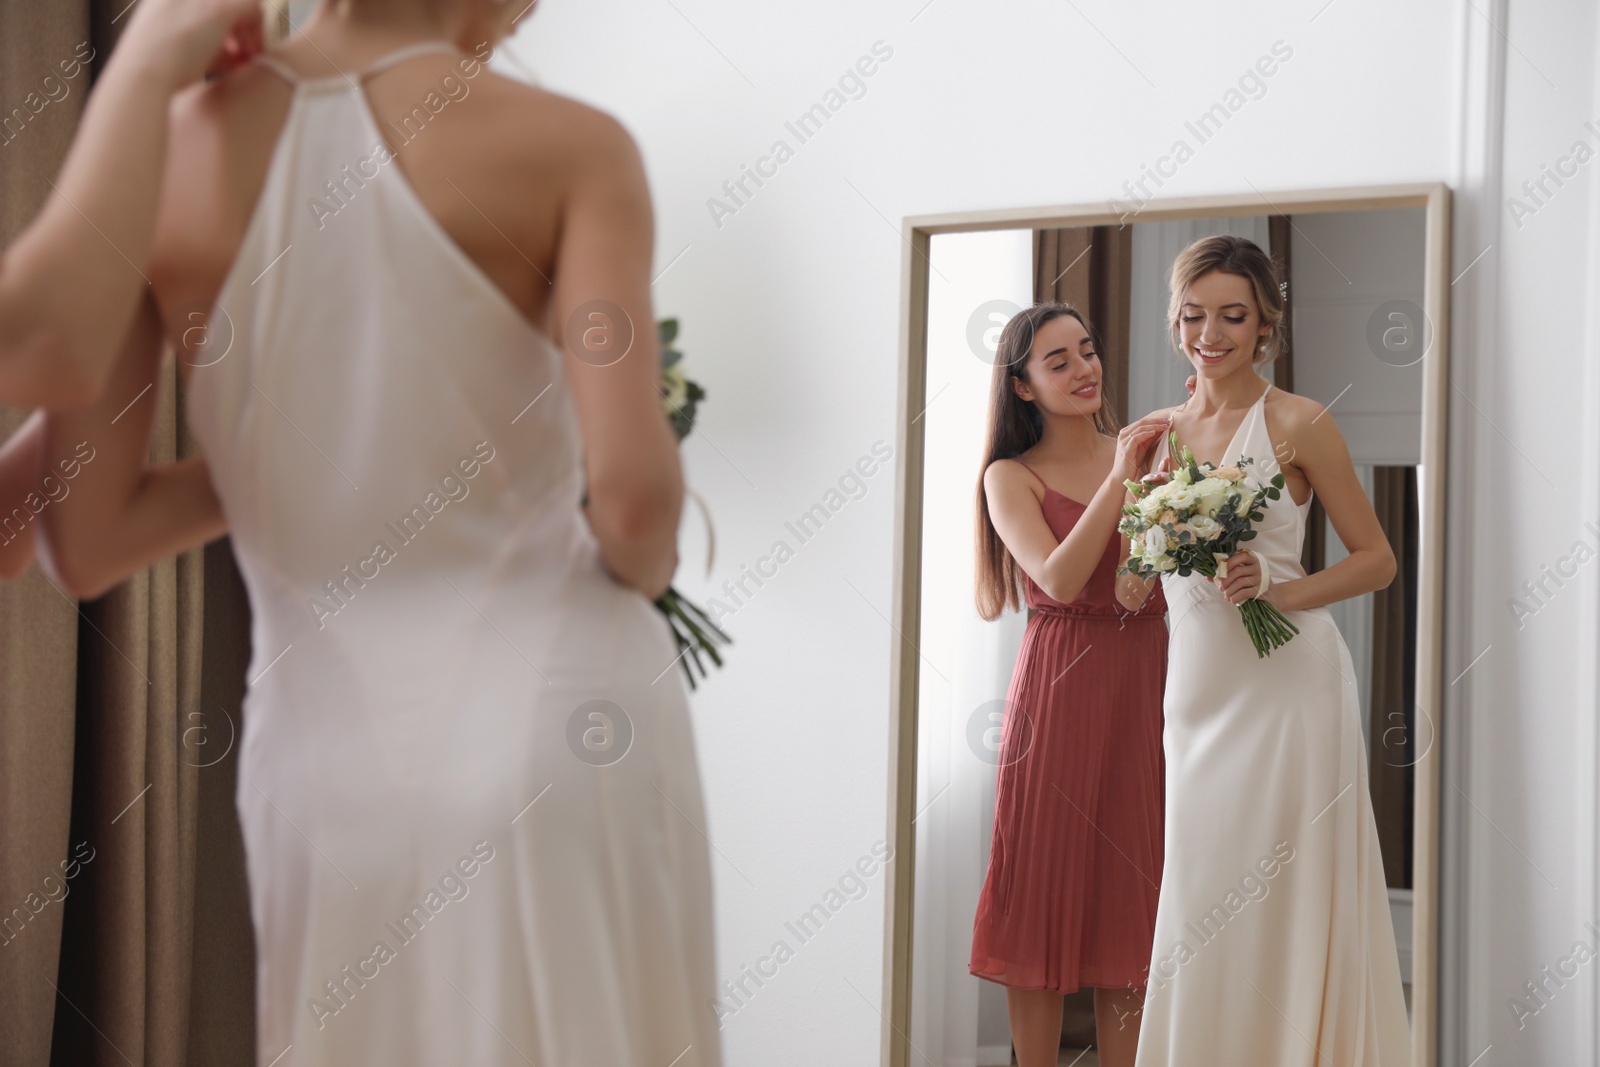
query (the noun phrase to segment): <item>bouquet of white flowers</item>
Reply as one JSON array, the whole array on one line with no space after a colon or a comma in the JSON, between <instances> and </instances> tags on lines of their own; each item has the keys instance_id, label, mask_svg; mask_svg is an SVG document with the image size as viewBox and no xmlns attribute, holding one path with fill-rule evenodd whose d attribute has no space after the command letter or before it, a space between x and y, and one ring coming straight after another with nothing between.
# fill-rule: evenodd
<instances>
[{"instance_id":1,"label":"bouquet of white flowers","mask_svg":"<svg viewBox=\"0 0 1600 1067\"><path fill-rule=\"evenodd\" d=\"M717 645L732 643L732 639L697 605L672 586L653 602L669 624L691 689L696 688L695 670L704 676L710 673L699 657L704 653L719 667L724 664ZM699 384L686 376L680 364L684 354L672 347L678 331L678 320L671 318L657 322L662 365L658 388L666 414L680 443L693 430L697 404L708 395ZM706 518L710 536L710 517L699 497L689 488L685 494L698 504ZM711 567L711 555L708 549L708 575ZM587 490L581 503L587 504Z\"/></svg>"},{"instance_id":2,"label":"bouquet of white flowers","mask_svg":"<svg viewBox=\"0 0 1600 1067\"><path fill-rule=\"evenodd\" d=\"M1226 560L1236 552L1240 543L1256 537L1251 524L1264 516L1259 509L1263 499L1278 500L1285 481L1281 472L1259 488L1247 483L1244 471L1254 460L1242 457L1234 466L1199 465L1186 445L1179 449L1175 434L1170 438L1178 462L1174 470L1151 473L1139 481L1125 481L1135 500L1124 508L1118 529L1130 539L1130 559L1118 571L1146 578L1174 571L1181 575L1198 573L1209 578L1226 578ZM1274 604L1256 597L1240 605L1240 615L1260 658L1288 642L1299 630Z\"/></svg>"},{"instance_id":3,"label":"bouquet of white flowers","mask_svg":"<svg viewBox=\"0 0 1600 1067\"><path fill-rule=\"evenodd\" d=\"M708 673L700 658L702 651L719 667L724 663L716 645L720 643L732 644L732 640L702 609L680 593L674 584L654 602L671 627L691 689L696 688L695 669ZM678 319L671 318L658 321L658 334L662 365L659 389L666 412L680 443L692 431L698 401L705 398L706 392L700 385L686 376L680 364L682 353L672 347L678 331ZM700 506L710 531L710 518L705 506L691 490L689 494ZM708 574L711 565L708 550Z\"/></svg>"}]
</instances>

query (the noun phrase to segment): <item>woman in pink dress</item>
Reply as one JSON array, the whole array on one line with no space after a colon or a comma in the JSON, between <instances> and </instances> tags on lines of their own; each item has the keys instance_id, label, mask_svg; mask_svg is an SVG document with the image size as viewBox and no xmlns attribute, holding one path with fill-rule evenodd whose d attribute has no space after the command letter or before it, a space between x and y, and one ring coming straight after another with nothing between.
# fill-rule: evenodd
<instances>
[{"instance_id":1,"label":"woman in pink dress","mask_svg":"<svg viewBox=\"0 0 1600 1067\"><path fill-rule=\"evenodd\" d=\"M1001 332L992 387L984 475L978 497L977 607L986 620L1017 607L1019 578L1032 609L1005 703L990 863L975 917L970 974L1006 985L1012 1037L1020 1067L1054 1067L1059 1052L1063 996L1085 985L1094 988L1099 1061L1108 1067L1132 1067L1150 954L1163 857L1162 703L1167 639L1164 602L1158 585L1115 573L1128 553L1116 526L1127 495L1123 480L1138 477L1169 425L1165 414L1141 419L1113 435L1096 338L1088 322L1071 306L1050 301L1021 312Z\"/></svg>"}]
</instances>

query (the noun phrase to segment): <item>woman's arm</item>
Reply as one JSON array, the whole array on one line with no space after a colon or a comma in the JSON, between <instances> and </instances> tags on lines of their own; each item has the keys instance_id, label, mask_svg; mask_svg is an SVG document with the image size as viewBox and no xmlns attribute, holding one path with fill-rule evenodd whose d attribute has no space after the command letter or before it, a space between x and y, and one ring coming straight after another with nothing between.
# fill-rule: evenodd
<instances>
[{"instance_id":1,"label":"woman's arm","mask_svg":"<svg viewBox=\"0 0 1600 1067\"><path fill-rule=\"evenodd\" d=\"M147 459L159 392L159 375L162 365L162 325L153 299L147 295L140 304L102 398L87 407L46 417L42 456L87 452L68 494L46 506L38 516L37 552L41 568L78 599L94 599L144 568L223 535L228 528L203 459L193 458L151 469Z\"/></svg>"},{"instance_id":2,"label":"woman's arm","mask_svg":"<svg viewBox=\"0 0 1600 1067\"><path fill-rule=\"evenodd\" d=\"M1065 603L1077 599L1101 560L1109 537L1118 536L1116 528L1128 493L1123 481L1140 473L1139 468L1151 446L1165 430L1169 420L1164 412L1148 416L1124 428L1118 435L1118 454L1111 470L1065 539L1058 542L1044 517L1041 505L1028 484L1033 478L1020 464L1003 461L992 462L984 474L985 495L991 521L1015 561L1048 596Z\"/></svg>"},{"instance_id":3,"label":"woman's arm","mask_svg":"<svg viewBox=\"0 0 1600 1067\"><path fill-rule=\"evenodd\" d=\"M1132 573L1117 574L1115 592L1118 602L1127 610L1131 612L1138 611L1144 604L1160 579L1156 576L1144 578ZM1130 555L1131 546L1128 537L1119 533L1122 560L1126 561ZM1124 504L1132 501L1132 494L1126 494Z\"/></svg>"},{"instance_id":4,"label":"woman's arm","mask_svg":"<svg viewBox=\"0 0 1600 1067\"><path fill-rule=\"evenodd\" d=\"M237 63L260 34L258 0L141 0L89 98L62 169L38 217L0 254L0 401L17 406L69 407L92 401L102 389L145 287L167 147L168 109L175 92L207 72Z\"/></svg>"},{"instance_id":5,"label":"woman's arm","mask_svg":"<svg viewBox=\"0 0 1600 1067\"><path fill-rule=\"evenodd\" d=\"M1136 574L1117 574L1117 602L1129 611L1138 611L1150 597L1150 593L1162 579L1157 573L1147 577L1140 577ZM1165 469L1171 465L1165 431L1150 450L1149 463L1146 470L1141 470L1141 475ZM1170 430L1174 407L1151 412L1147 418L1159 417L1167 420L1165 430ZM1126 534L1118 533L1117 537L1122 537L1122 557L1125 562L1134 550ZM1195 375L1190 373L1189 381L1183 383L1191 398L1195 396ZM1122 505L1133 504L1133 493L1127 493Z\"/></svg>"},{"instance_id":6,"label":"woman's arm","mask_svg":"<svg viewBox=\"0 0 1600 1067\"><path fill-rule=\"evenodd\" d=\"M581 169L574 177L565 211L548 318L550 337L567 352L564 361L583 440L588 501L585 514L611 574L653 600L669 587L677 562L676 543L684 486L676 437L663 410L659 391L660 361L650 290L653 217L642 159L632 138L613 118L596 112L584 134ZM616 350L630 334L633 342L623 355Z\"/></svg>"},{"instance_id":7,"label":"woman's arm","mask_svg":"<svg viewBox=\"0 0 1600 1067\"><path fill-rule=\"evenodd\" d=\"M1388 586L1397 570L1391 545L1359 480L1345 442L1333 419L1319 403L1295 396L1292 403L1282 406L1278 438L1317 494L1348 555L1330 567L1299 579L1273 579L1263 597L1283 611L1310 609L1351 598ZM1260 583L1259 563L1244 550L1230 559L1223 593L1234 604L1253 596ZM1279 502L1293 506L1286 488ZM1244 564L1239 574L1234 572L1234 559Z\"/></svg>"}]
</instances>

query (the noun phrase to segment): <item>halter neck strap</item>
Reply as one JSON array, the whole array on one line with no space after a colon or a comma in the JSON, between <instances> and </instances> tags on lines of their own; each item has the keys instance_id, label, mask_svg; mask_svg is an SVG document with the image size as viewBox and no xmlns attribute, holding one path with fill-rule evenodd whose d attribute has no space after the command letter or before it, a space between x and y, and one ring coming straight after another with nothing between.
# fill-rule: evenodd
<instances>
[{"instance_id":1,"label":"halter neck strap","mask_svg":"<svg viewBox=\"0 0 1600 1067\"><path fill-rule=\"evenodd\" d=\"M311 78L302 76L280 59L266 53L255 55L254 60L269 68L293 86L328 84L343 81L355 86L369 77L415 56L435 52L448 52L461 54L458 46L442 38L412 43L385 54L374 61L358 74L352 75L342 72L333 75Z\"/></svg>"}]
</instances>

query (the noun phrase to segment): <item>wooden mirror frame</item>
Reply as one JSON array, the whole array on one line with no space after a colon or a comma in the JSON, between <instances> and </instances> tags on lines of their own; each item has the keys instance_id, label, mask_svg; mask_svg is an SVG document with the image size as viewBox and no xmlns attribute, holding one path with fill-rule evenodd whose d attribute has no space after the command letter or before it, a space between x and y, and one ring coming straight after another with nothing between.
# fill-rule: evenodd
<instances>
[{"instance_id":1,"label":"wooden mirror frame","mask_svg":"<svg viewBox=\"0 0 1600 1067\"><path fill-rule=\"evenodd\" d=\"M1440 771L1443 596L1449 330L1450 188L1441 182L1408 184L1149 200L1138 210L1138 222L1219 216L1306 214L1411 207L1425 207L1424 309L1432 341L1423 358L1420 464L1418 468L1418 534L1416 670L1416 713L1432 725L1425 752L1414 762L1412 982L1412 1060L1414 1067L1437 1067ZM906 635L920 633L925 421L911 419L925 408L931 238L936 234L1015 229L1047 229L1122 224L1126 221L1106 204L976 211L905 217L901 229L907 248L902 260L899 381L896 436L899 458L894 526L893 626L900 640L891 642L891 720L887 836L896 862L886 866L883 1019L880 1062L886 1067L911 1067L909 1039L911 988L918 720L918 658Z\"/></svg>"}]
</instances>

